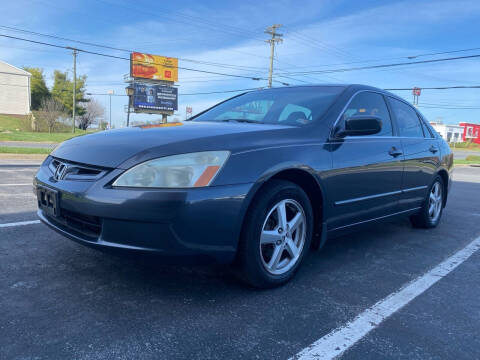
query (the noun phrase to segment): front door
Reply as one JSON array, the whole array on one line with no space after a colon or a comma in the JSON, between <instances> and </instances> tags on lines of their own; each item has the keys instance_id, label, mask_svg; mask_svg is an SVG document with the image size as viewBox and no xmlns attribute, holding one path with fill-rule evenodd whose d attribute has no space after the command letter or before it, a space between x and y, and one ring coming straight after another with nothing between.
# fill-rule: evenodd
<instances>
[{"instance_id":1,"label":"front door","mask_svg":"<svg viewBox=\"0 0 480 360\"><path fill-rule=\"evenodd\" d=\"M344 126L345 119L354 115L376 115L382 119L382 129L380 133L368 136L349 136L339 139L334 139L331 144L332 164L332 169L325 180L325 185L329 200L329 215L328 229L332 230L345 227L390 215L397 212L402 180L403 166L402 162L403 158L401 140L395 136L389 111L382 94L369 91L362 91L354 96L337 123L336 128Z\"/></svg>"}]
</instances>

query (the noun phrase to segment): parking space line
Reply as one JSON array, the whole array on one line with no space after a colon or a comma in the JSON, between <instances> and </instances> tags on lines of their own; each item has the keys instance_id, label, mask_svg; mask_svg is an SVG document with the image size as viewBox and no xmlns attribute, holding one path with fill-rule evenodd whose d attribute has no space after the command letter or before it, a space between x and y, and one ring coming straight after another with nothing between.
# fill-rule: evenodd
<instances>
[{"instance_id":1,"label":"parking space line","mask_svg":"<svg viewBox=\"0 0 480 360\"><path fill-rule=\"evenodd\" d=\"M332 331L295 355L292 359L300 359L304 360L315 359L332 359L338 357L351 347L393 314L402 308L448 274L465 261L473 254L480 249L480 237L479 237L435 267L423 275L408 283L400 289L383 299L364 311L349 323Z\"/></svg>"},{"instance_id":2,"label":"parking space line","mask_svg":"<svg viewBox=\"0 0 480 360\"><path fill-rule=\"evenodd\" d=\"M33 184L31 183L27 183L23 184L0 184L0 186L33 186Z\"/></svg>"},{"instance_id":3,"label":"parking space line","mask_svg":"<svg viewBox=\"0 0 480 360\"><path fill-rule=\"evenodd\" d=\"M22 226L34 224L39 224L40 222L40 220L34 220L30 221L26 221L10 223L0 224L0 228L14 227L18 226Z\"/></svg>"}]
</instances>

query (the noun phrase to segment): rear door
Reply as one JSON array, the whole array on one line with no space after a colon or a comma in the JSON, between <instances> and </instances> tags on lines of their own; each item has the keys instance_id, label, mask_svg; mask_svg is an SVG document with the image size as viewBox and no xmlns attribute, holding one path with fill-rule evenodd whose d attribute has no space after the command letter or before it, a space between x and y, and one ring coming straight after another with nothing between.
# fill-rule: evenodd
<instances>
[{"instance_id":1,"label":"rear door","mask_svg":"<svg viewBox=\"0 0 480 360\"><path fill-rule=\"evenodd\" d=\"M331 148L333 169L325 181L329 199L329 219L328 226L329 230L345 227L373 219L387 216L398 211L398 204L403 170L401 144L400 139L395 136L390 114L385 101L383 94L371 91L362 91L354 95L334 127L342 129L346 118L355 115L376 115L382 119L382 131L378 134L367 136L349 136L342 138L332 139Z\"/></svg>"},{"instance_id":2,"label":"rear door","mask_svg":"<svg viewBox=\"0 0 480 360\"><path fill-rule=\"evenodd\" d=\"M404 156L404 172L402 184L402 194L400 200L400 204L401 210L407 210L421 206L439 163L440 157L440 150L437 141L419 116L416 110L410 104L388 96L388 100L391 107L403 148Z\"/></svg>"}]
</instances>

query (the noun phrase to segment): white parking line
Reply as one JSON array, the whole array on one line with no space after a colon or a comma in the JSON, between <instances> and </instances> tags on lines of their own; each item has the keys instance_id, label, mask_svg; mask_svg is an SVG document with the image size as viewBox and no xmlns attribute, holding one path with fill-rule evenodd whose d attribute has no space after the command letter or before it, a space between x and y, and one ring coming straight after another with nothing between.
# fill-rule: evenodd
<instances>
[{"instance_id":1,"label":"white parking line","mask_svg":"<svg viewBox=\"0 0 480 360\"><path fill-rule=\"evenodd\" d=\"M391 294L360 314L353 320L345 325L332 331L315 342L294 356L292 359L332 359L338 357L364 337L372 330L379 326L382 322L420 295L466 260L474 253L480 249L480 237L479 237L431 270L411 282L408 283L399 290Z\"/></svg>"},{"instance_id":2,"label":"white parking line","mask_svg":"<svg viewBox=\"0 0 480 360\"><path fill-rule=\"evenodd\" d=\"M34 224L39 224L40 222L40 220L34 220L30 221L26 221L10 223L0 224L0 228L13 227L18 226L22 226Z\"/></svg>"},{"instance_id":3,"label":"white parking line","mask_svg":"<svg viewBox=\"0 0 480 360\"><path fill-rule=\"evenodd\" d=\"M23 184L0 184L0 186L33 186L33 184L31 183L27 183Z\"/></svg>"}]
</instances>

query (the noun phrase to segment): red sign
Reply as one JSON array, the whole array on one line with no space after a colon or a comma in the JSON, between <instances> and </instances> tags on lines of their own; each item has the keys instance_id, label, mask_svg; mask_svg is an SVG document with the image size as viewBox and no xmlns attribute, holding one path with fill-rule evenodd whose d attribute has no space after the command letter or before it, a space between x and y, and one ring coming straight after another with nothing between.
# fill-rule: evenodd
<instances>
[{"instance_id":1,"label":"red sign","mask_svg":"<svg viewBox=\"0 0 480 360\"><path fill-rule=\"evenodd\" d=\"M421 89L417 87L415 87L412 92L414 96L420 96L421 94Z\"/></svg>"},{"instance_id":2,"label":"red sign","mask_svg":"<svg viewBox=\"0 0 480 360\"><path fill-rule=\"evenodd\" d=\"M192 107L187 106L186 108L186 112L187 114L191 114L193 109L192 108Z\"/></svg>"}]
</instances>

